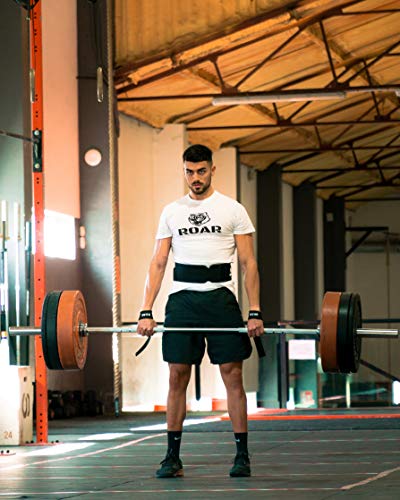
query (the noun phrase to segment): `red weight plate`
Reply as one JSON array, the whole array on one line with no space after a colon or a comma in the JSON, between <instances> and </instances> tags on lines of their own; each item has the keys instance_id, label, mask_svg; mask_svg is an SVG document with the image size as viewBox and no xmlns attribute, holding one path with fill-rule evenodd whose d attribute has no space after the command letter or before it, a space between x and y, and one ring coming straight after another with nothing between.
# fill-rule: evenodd
<instances>
[{"instance_id":1,"label":"red weight plate","mask_svg":"<svg viewBox=\"0 0 400 500\"><path fill-rule=\"evenodd\" d=\"M337 352L337 327L341 292L326 292L323 299L320 328L320 351L322 367L324 372L339 372L339 364Z\"/></svg>"},{"instance_id":2,"label":"red weight plate","mask_svg":"<svg viewBox=\"0 0 400 500\"><path fill-rule=\"evenodd\" d=\"M84 297L80 291L63 291L59 300L57 318L57 340L59 357L63 369L67 370L82 369L86 362L88 343L88 336L80 336L79 329L80 323L87 323L87 315Z\"/></svg>"}]
</instances>

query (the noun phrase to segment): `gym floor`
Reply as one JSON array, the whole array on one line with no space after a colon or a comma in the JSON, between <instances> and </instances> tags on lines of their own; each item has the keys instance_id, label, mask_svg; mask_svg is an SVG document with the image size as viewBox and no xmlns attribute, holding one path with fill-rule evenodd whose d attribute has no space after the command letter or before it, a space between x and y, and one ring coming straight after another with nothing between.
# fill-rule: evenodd
<instances>
[{"instance_id":1,"label":"gym floor","mask_svg":"<svg viewBox=\"0 0 400 500\"><path fill-rule=\"evenodd\" d=\"M183 438L181 454L184 466L185 477L173 479L156 479L154 473L164 456L166 446L165 413L125 414L119 418L101 417L50 421L49 440L55 443L48 446L28 446L0 449L0 498L64 499L69 498L102 499L117 497L125 499L176 498L190 499L245 498L339 499L350 498L400 499L400 407L348 410L260 410L249 418L249 443L252 459L252 477L232 479L228 475L235 449L229 419L222 413L188 415Z\"/></svg>"}]
</instances>

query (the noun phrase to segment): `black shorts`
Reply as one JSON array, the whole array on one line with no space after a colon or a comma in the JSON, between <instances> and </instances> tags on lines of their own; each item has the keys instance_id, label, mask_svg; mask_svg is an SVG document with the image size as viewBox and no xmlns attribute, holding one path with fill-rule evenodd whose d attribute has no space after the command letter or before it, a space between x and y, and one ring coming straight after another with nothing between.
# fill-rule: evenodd
<instances>
[{"instance_id":1,"label":"black shorts","mask_svg":"<svg viewBox=\"0 0 400 500\"><path fill-rule=\"evenodd\" d=\"M244 325L240 309L235 296L229 289L222 287L215 290L204 292L184 290L170 295L166 307L164 327L216 328L233 327L243 327ZM204 354L207 342L207 351L212 363L217 364L240 361L249 358L252 348L248 334L235 332L175 332L163 333L162 346L163 360L171 363L200 364Z\"/></svg>"}]
</instances>

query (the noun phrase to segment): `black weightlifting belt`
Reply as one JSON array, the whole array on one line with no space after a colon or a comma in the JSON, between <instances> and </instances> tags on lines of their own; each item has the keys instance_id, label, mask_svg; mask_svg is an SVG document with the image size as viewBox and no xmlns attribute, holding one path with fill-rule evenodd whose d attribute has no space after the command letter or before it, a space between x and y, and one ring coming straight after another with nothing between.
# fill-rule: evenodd
<instances>
[{"instance_id":1,"label":"black weightlifting belt","mask_svg":"<svg viewBox=\"0 0 400 500\"><path fill-rule=\"evenodd\" d=\"M204 265L189 265L176 263L174 268L173 275L174 281L194 283L199 283L214 282L212 283L226 282L231 280L231 263L215 264L209 267Z\"/></svg>"}]
</instances>

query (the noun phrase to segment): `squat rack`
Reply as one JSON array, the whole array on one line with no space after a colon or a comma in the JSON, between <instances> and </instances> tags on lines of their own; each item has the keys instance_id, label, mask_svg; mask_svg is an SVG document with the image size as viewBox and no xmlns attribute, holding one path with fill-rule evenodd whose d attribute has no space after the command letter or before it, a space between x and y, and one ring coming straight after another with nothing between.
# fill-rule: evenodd
<instances>
[{"instance_id":1,"label":"squat rack","mask_svg":"<svg viewBox=\"0 0 400 500\"><path fill-rule=\"evenodd\" d=\"M34 326L41 326L42 307L45 295L45 267L44 244L44 193L43 170L44 166L43 155L43 96L42 33L41 1L29 3L28 14L30 34L29 40L30 52L30 80L32 136L34 140L32 161L33 203L35 250L33 267L34 279ZM36 442L42 444L48 444L48 411L47 388L47 373L40 338L35 338L35 369L36 427Z\"/></svg>"}]
</instances>

